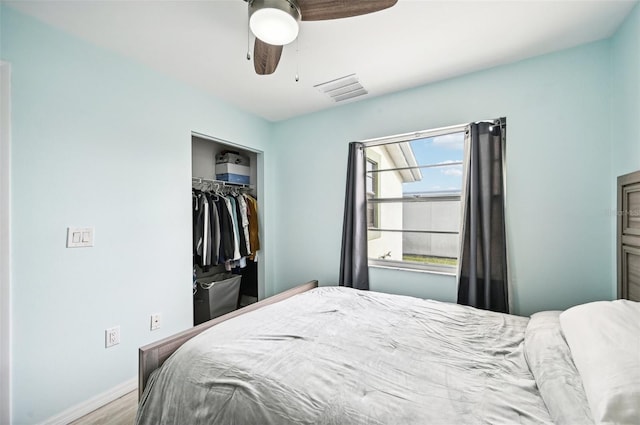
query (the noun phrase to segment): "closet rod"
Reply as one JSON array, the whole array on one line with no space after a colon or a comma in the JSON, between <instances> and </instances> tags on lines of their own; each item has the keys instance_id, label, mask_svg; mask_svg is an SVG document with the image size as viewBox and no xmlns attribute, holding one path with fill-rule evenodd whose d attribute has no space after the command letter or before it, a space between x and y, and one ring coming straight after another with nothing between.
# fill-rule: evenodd
<instances>
[{"instance_id":1,"label":"closet rod","mask_svg":"<svg viewBox=\"0 0 640 425\"><path fill-rule=\"evenodd\" d=\"M237 183L220 180L209 179L198 177L192 177L192 183L207 183L218 184L223 187L227 186L231 187L244 188L253 189L254 187L252 185L248 184Z\"/></svg>"}]
</instances>

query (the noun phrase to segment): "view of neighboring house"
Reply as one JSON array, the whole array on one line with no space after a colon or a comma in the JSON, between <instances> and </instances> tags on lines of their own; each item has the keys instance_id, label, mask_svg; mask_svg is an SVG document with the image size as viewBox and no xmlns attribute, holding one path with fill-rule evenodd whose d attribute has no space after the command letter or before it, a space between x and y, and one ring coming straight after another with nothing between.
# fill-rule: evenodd
<instances>
[{"instance_id":1,"label":"view of neighboring house","mask_svg":"<svg viewBox=\"0 0 640 425\"><path fill-rule=\"evenodd\" d=\"M419 181L423 178L419 168L407 170L402 168L418 166L409 142L404 142L371 147L366 149L367 161L367 188L368 210L368 250L370 258L403 261L403 206L402 200L403 194L403 183ZM375 202L383 198L386 202Z\"/></svg>"},{"instance_id":2,"label":"view of neighboring house","mask_svg":"<svg viewBox=\"0 0 640 425\"><path fill-rule=\"evenodd\" d=\"M462 178L462 167L461 163L463 134L457 133L446 136L383 144L366 148L367 162L368 238L369 258L375 261L408 261L425 264L455 265L459 249L460 207L460 186ZM442 187L443 182L450 187Z\"/></svg>"}]
</instances>

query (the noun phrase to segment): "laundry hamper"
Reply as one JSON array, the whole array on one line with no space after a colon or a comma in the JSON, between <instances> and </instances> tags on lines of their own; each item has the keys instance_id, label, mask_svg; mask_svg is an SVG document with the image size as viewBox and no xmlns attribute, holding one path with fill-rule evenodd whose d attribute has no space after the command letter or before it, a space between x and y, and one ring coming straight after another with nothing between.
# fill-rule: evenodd
<instances>
[{"instance_id":1,"label":"laundry hamper","mask_svg":"<svg viewBox=\"0 0 640 425\"><path fill-rule=\"evenodd\" d=\"M241 276L228 273L221 273L210 276L196 279L197 284L194 296L194 324L196 325L235 310L238 304Z\"/></svg>"}]
</instances>

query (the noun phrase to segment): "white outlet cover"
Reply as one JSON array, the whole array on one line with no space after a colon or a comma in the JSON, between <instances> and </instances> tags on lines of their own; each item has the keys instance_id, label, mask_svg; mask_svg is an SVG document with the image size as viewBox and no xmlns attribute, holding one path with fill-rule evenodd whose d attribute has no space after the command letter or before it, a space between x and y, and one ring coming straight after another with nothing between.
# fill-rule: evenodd
<instances>
[{"instance_id":1,"label":"white outlet cover","mask_svg":"<svg viewBox=\"0 0 640 425\"><path fill-rule=\"evenodd\" d=\"M107 348L111 347L120 343L120 326L114 326L116 327L109 328L105 330L105 348Z\"/></svg>"},{"instance_id":2,"label":"white outlet cover","mask_svg":"<svg viewBox=\"0 0 640 425\"><path fill-rule=\"evenodd\" d=\"M150 331L151 330L156 330L160 328L161 318L161 317L160 313L155 313L151 315Z\"/></svg>"}]
</instances>

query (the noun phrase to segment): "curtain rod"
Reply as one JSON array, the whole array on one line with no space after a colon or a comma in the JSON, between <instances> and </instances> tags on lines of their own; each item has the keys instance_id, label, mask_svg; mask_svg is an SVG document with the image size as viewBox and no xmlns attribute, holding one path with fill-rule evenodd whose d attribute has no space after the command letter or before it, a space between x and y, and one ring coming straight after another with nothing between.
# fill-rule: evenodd
<instances>
[{"instance_id":1,"label":"curtain rod","mask_svg":"<svg viewBox=\"0 0 640 425\"><path fill-rule=\"evenodd\" d=\"M420 131L376 138L368 139L358 141L366 147L372 147L386 144L408 142L418 139L435 137L465 131L471 123L465 123L456 125ZM476 123L484 122L498 125L504 129L506 126L506 117L501 117L490 120L484 120L473 122Z\"/></svg>"},{"instance_id":2,"label":"curtain rod","mask_svg":"<svg viewBox=\"0 0 640 425\"><path fill-rule=\"evenodd\" d=\"M452 126L444 127L428 130L407 133L383 137L363 140L359 142L366 147L371 147L385 144L406 142L418 139L440 136L453 133L462 132L466 129L469 124L465 123Z\"/></svg>"}]
</instances>

